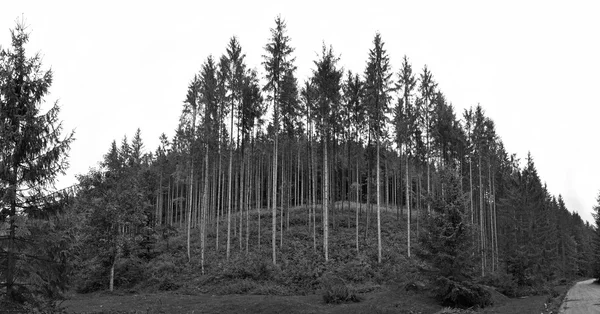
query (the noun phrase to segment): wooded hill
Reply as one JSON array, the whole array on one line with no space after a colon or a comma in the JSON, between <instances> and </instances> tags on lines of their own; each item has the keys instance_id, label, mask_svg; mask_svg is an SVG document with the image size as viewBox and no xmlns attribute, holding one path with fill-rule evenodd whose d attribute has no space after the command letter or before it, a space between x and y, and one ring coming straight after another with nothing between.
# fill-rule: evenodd
<instances>
[{"instance_id":1,"label":"wooded hill","mask_svg":"<svg viewBox=\"0 0 600 314\"><path fill-rule=\"evenodd\" d=\"M232 251L249 251L250 228L249 217L251 211L270 211L271 229L256 231L257 241L270 246L272 263L277 264L277 252L285 243L285 231L289 229L291 208L306 208L306 224L312 231L312 241L326 261L330 257L329 242L340 222L349 215L365 221L365 230L356 229L356 252L361 251L360 234L374 232L380 239L381 211L394 211L397 217L409 216L402 231L407 234L407 257L413 256L411 250L422 228L421 219L431 213L434 200L444 195L447 189L440 177L444 171L451 171L459 177L460 191L468 198L463 212L475 230L472 257L481 276L498 271L510 274L521 285L531 285L556 278L590 275L593 228L576 214L568 211L561 196L551 195L537 173L532 155L528 155L522 167L515 155L507 152L492 120L479 105L457 114L426 65L421 71L414 71L408 58L403 56L400 69L393 70L381 34L375 35L363 73L343 72L339 58L331 47L324 46L312 70L312 76L300 83L295 75L293 40L287 36L285 21L278 16L263 54L264 80L245 63L245 54L236 38L232 37L224 53L217 59L210 55L190 83L175 136L170 141L164 134L155 153L144 153L139 129L131 143L124 138L120 145L113 143L99 171L82 177L81 184L91 193L97 193L97 184L106 184L113 195L102 199L102 208L115 208L100 226L113 225L109 238L137 234L146 228L155 229L159 226L174 226L185 229L188 235L187 259L203 259L206 250L215 250L230 258ZM200 256L191 256L189 244L190 229L199 228L202 248ZM224 228L227 236L209 243L205 240L208 232L217 234ZM379 239L377 260L381 262L382 243ZM116 261L118 250L115 246L111 260ZM351 207L351 201L365 206ZM324 226L318 236L316 226Z\"/></svg>"},{"instance_id":2,"label":"wooded hill","mask_svg":"<svg viewBox=\"0 0 600 314\"><path fill-rule=\"evenodd\" d=\"M115 268L136 248L146 248L150 264L156 240L173 231L186 233L186 260L197 265L203 274L219 265L207 265L206 254L220 256L226 261L257 250L251 245L270 247L268 254L260 250L263 258L278 266L282 249L286 247L290 226L301 222L309 232L306 239L321 260L330 261L332 254L329 244L336 237L349 235L339 229L352 227L356 256L368 248L367 237L375 235L377 251L370 263L390 263L382 252L393 243L382 241L382 219L402 221L394 232L402 234L406 258L441 267L430 260L446 251L454 259L469 260L460 271L468 279L499 274L520 286L534 287L558 279L592 274L595 230L577 214L569 212L561 196L551 195L536 171L533 157L528 155L522 166L516 156L506 151L492 120L479 105L458 113L443 94L428 66L414 71L408 57L388 56L381 34L375 34L363 73L344 72L334 49L324 45L313 67L311 76L300 82L296 76L293 41L287 34L286 22L278 16L263 49L262 75L245 63L244 51L234 36L220 57L209 56L190 82L175 135L170 140L163 133L160 146L150 153L145 150L139 129L133 138L112 143L99 167L79 177L80 191L70 210L78 218L75 258L82 273L91 267L106 275L104 282L90 279L83 290L113 289ZM401 61L400 69L391 68L390 58ZM192 242L192 233L200 238ZM460 245L453 237L469 245Z\"/></svg>"}]
</instances>

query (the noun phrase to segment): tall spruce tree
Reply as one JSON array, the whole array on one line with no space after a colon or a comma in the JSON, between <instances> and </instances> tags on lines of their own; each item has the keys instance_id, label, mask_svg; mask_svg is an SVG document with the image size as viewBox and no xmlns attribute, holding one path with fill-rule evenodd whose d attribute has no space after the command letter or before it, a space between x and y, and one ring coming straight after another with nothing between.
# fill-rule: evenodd
<instances>
[{"instance_id":1,"label":"tall spruce tree","mask_svg":"<svg viewBox=\"0 0 600 314\"><path fill-rule=\"evenodd\" d=\"M411 221L410 198L409 187L410 189L409 160L409 155L411 150L410 146L412 137L411 134L414 127L415 118L414 111L410 102L410 98L416 86L416 79L413 73L411 65L405 55L404 57L402 67L398 75L398 82L396 86L400 93L400 97L398 101L398 105L395 112L396 140L399 151L404 144L404 150L406 166L406 197L407 219L407 256L411 257ZM402 152L399 153L401 157Z\"/></svg>"},{"instance_id":2,"label":"tall spruce tree","mask_svg":"<svg viewBox=\"0 0 600 314\"><path fill-rule=\"evenodd\" d=\"M262 63L265 68L267 82L263 89L272 94L268 94L267 99L273 103L273 119L274 133L272 183L272 258L273 264L276 264L276 234L277 228L276 224L277 212L277 198L278 182L277 178L278 168L278 152L279 112L280 94L285 74L295 70L294 61L292 54L294 50L290 45L290 39L287 35L286 22L278 15L275 20L275 28L271 28L271 37L265 48L266 54L262 56L264 60Z\"/></svg>"},{"instance_id":3,"label":"tall spruce tree","mask_svg":"<svg viewBox=\"0 0 600 314\"><path fill-rule=\"evenodd\" d=\"M594 239L593 237L594 245L594 257L595 257L593 265L593 274L594 278L600 279L600 221L600 191L596 199L597 203L593 208L593 216L596 225Z\"/></svg>"},{"instance_id":4,"label":"tall spruce tree","mask_svg":"<svg viewBox=\"0 0 600 314\"><path fill-rule=\"evenodd\" d=\"M2 251L6 253L2 272L7 298L11 300L18 298L16 286L27 290L32 288L23 282L34 269L27 269L28 259L32 258L22 252L27 249L22 241L17 241L24 225L17 225L17 221L24 215L23 210L53 186L56 176L66 170L68 165L66 157L73 139L73 132L62 136L63 126L58 116L60 109L56 101L44 114L42 110L44 98L48 93L53 80L53 72L42 70L41 57L38 53L32 57L27 57L25 47L29 40L29 35L25 22L18 22L15 29L11 30L12 48L0 50L0 220L8 224L8 235L2 238ZM26 243L26 245L38 245L35 243Z\"/></svg>"},{"instance_id":5,"label":"tall spruce tree","mask_svg":"<svg viewBox=\"0 0 600 314\"><path fill-rule=\"evenodd\" d=\"M317 97L316 106L314 110L318 123L318 133L320 134L323 145L323 201L323 245L325 260L329 260L329 221L328 217L329 213L329 173L328 146L333 129L337 119L334 108L340 104L341 98L341 87L343 71L336 66L340 58L335 56L331 47L328 49L323 45L321 58L314 62L316 68L313 72L313 81L315 85Z\"/></svg>"},{"instance_id":6,"label":"tall spruce tree","mask_svg":"<svg viewBox=\"0 0 600 314\"><path fill-rule=\"evenodd\" d=\"M381 262L382 256L381 229L381 210L380 205L381 201L380 156L380 146L381 139L384 135L386 123L386 115L391 98L392 84L391 80L392 72L388 54L384 48L384 44L379 33L377 33L373 41L374 47L369 51L369 55L365 72L365 102L367 109L369 128L371 133L376 139L376 179L377 227L378 249L378 262Z\"/></svg>"}]
</instances>

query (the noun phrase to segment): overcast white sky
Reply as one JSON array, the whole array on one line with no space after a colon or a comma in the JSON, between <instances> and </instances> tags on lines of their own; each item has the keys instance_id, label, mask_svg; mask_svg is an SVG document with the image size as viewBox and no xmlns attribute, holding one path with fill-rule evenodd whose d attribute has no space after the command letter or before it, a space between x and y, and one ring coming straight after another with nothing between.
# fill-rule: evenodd
<instances>
[{"instance_id":1,"label":"overcast white sky","mask_svg":"<svg viewBox=\"0 0 600 314\"><path fill-rule=\"evenodd\" d=\"M279 12L286 20L297 60L299 81L306 79L323 41L341 55L341 65L348 70L363 72L374 34L380 31L389 53L394 72L398 71L403 55L407 55L417 71L427 64L439 86L459 112L479 102L494 121L508 151L524 160L528 151L532 153L540 175L554 195L562 194L570 210L579 212L584 219L592 221L591 213L600 184L600 151L597 122L600 111L600 101L597 93L600 82L599 1L434 1L394 2L364 1L299 1L26 1L5 1L0 8L0 46L10 46L9 29L14 27L16 19L24 15L32 31L28 52L42 52L44 66L54 70L54 81L48 101L59 100L66 129L76 129L76 141L72 147L68 175L59 181L58 188L75 183L74 174L84 173L101 159L112 140L132 135L140 126L147 149L155 150L161 132L173 135L189 82L208 55L221 56L231 35L238 36L250 67L256 67L262 73L261 56L275 17Z\"/></svg>"}]
</instances>

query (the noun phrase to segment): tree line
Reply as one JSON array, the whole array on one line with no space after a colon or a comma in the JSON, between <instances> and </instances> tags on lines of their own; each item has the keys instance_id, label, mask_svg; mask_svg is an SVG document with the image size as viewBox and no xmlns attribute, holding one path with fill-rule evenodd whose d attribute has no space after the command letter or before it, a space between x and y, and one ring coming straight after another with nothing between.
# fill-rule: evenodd
<instances>
[{"instance_id":1,"label":"tree line","mask_svg":"<svg viewBox=\"0 0 600 314\"><path fill-rule=\"evenodd\" d=\"M407 56L401 57L401 67L394 71L381 34L375 35L362 73L344 70L333 47L324 44L313 66L311 75L300 83L297 77L292 39L288 36L286 21L277 16L262 55L263 76L245 63L245 53L236 37L232 37L219 59L209 55L189 83L175 135L170 139L163 134L156 150L147 152L139 129L132 139L112 142L99 167L79 176L80 190L70 210L77 213L76 232L62 232L58 238L65 246L77 234L78 250L72 253L81 267L108 269L110 291L114 286L115 265L137 246L151 247L154 234L166 234L177 228L187 234L186 256L189 263L198 259L205 273L205 251L212 250L229 260L233 254L248 254L254 242L262 253L268 249L274 265L290 231L291 212L302 211L313 248L327 262L330 258L329 242L341 225L354 227L356 256L368 245L365 240L370 233L377 236L377 263L383 260L381 229L382 212L391 213L406 226L396 231L406 234L406 257L428 258L440 252L439 235L468 226L469 231L456 238L462 243L460 260L468 260L471 270L481 276L497 273L510 274L520 285L531 286L560 276L569 278L593 273L597 229L567 209L562 197L551 195L539 176L530 154L522 167L516 156L506 151L494 123L480 104L458 113L444 95L428 66L416 72ZM28 37L23 26L13 31L13 49L1 52L2 132L0 186L2 217L2 272L9 297L18 281L14 271L24 264L26 247L16 244L31 234L17 232L25 225L28 205L66 166L65 156L73 135L61 139L58 106L41 116L38 108L51 83L51 72L41 73L39 58L27 59L23 47ZM190 237L197 228L201 246L199 256L193 255ZM270 218L270 228L261 229L261 215ZM48 251L57 266L67 261ZM59 219L40 216L35 222Z\"/></svg>"},{"instance_id":2,"label":"tree line","mask_svg":"<svg viewBox=\"0 0 600 314\"><path fill-rule=\"evenodd\" d=\"M440 178L446 170L457 174L460 192L467 196L466 208L469 224L474 227L472 256L481 276L498 271L510 273L523 285L561 274L567 276L582 275L590 273L593 228L577 214L568 211L561 196L551 195L537 173L533 159L529 154L523 168L515 155L507 152L492 120L479 104L458 114L444 95L429 68L414 71L409 59L404 55L399 69L394 73L381 34L375 34L363 73L344 71L333 48L324 44L320 54L314 62L311 76L301 83L297 79L293 45L284 20L277 16L263 55L264 78L245 63L245 54L236 37L232 37L220 58L208 57L189 85L177 130L171 141L163 134L155 152L132 158L143 162L137 171L144 174L145 205L132 212L144 215L143 223L152 227L173 226L185 228L188 236L187 259L192 259L189 246L190 229L199 228L202 239L201 260L206 247L221 252L228 258L233 250L248 252L250 235L258 238L258 245L271 245L272 262L276 265L278 248L284 246L291 210L306 209L306 223L312 234L314 249L321 252L326 261L329 257L328 241L341 221L356 221L356 252L361 251L361 236L373 232L378 235L378 261L381 262L381 211L392 211L406 222L407 246L408 257L436 198L446 195L448 188ZM120 147L114 142L104 161L104 175L112 174L112 156L121 155L123 160L140 139L139 130L131 146L125 138ZM251 230L250 212L264 210L271 212L271 230ZM207 232L217 235L213 244L205 241ZM218 237L221 228L227 229L225 240ZM361 231L358 219L366 221ZM116 221L127 222L115 216Z\"/></svg>"}]
</instances>

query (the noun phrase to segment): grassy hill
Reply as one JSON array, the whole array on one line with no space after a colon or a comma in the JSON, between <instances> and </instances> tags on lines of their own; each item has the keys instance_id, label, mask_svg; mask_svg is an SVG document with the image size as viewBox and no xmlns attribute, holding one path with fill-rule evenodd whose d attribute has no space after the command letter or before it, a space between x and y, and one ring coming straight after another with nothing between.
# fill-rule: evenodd
<instances>
[{"instance_id":1,"label":"grassy hill","mask_svg":"<svg viewBox=\"0 0 600 314\"><path fill-rule=\"evenodd\" d=\"M291 208L287 227L287 216L284 220L283 246L279 243L281 234L277 234L277 265L273 265L271 258L271 212L260 210L261 244L258 243L258 210L251 211L248 219L250 233L247 252L245 216L240 248L239 215L235 224L237 232L232 231L230 259L226 260L226 221L220 221L219 247L216 251L216 235L214 224L208 227L205 256L205 273L201 271L199 230L194 228L191 236L192 258L189 263L186 254L186 236L183 228L163 229L160 234L155 235L156 241L145 241L146 246L126 249L115 270L116 293L105 292L108 285L108 275L98 270L83 271L73 285L80 292L93 292L84 295L75 293L66 304L73 312L101 313L190 313L199 310L210 313L254 312L327 313L333 312L356 313L434 313L442 308L425 287L426 281L419 271L421 265L416 257L406 258L406 221L404 215L397 216L395 209L382 210L382 229L383 257L381 263L377 263L376 217L374 207L367 227L364 203L359 220L359 251L356 250L355 203L349 210L347 203L344 212L339 203L331 220L329 261L324 261L320 207L316 211L316 248L308 222L308 208ZM547 298L540 297L515 305L510 303L507 309L519 308L526 312L528 307L537 312ZM507 298L497 293L495 303L506 303ZM335 307L324 300L343 303ZM486 313L504 313L495 311L487 309Z\"/></svg>"}]
</instances>

